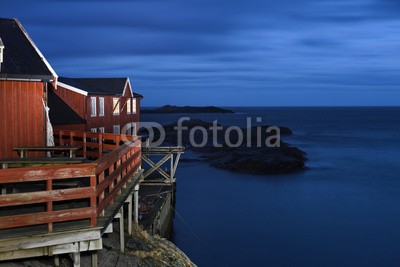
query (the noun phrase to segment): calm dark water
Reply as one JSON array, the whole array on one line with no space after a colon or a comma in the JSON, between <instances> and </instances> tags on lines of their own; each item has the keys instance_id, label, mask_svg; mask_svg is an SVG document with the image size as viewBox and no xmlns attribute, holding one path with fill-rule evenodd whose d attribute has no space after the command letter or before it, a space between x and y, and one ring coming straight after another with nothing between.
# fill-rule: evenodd
<instances>
[{"instance_id":1,"label":"calm dark water","mask_svg":"<svg viewBox=\"0 0 400 267\"><path fill-rule=\"evenodd\" d=\"M281 125L289 127L294 131L294 136L284 140L306 151L309 157L308 166L310 170L294 174L274 176L257 176L234 173L210 167L205 163L183 163L179 165L176 209L177 213L174 223L174 241L198 266L364 266L400 266L400 108L232 108L239 113L213 115L201 114L188 116L209 121L216 119L222 124L245 126L247 116L262 117L265 125ZM142 120L170 123L182 115L148 115L142 115Z\"/></svg>"}]
</instances>

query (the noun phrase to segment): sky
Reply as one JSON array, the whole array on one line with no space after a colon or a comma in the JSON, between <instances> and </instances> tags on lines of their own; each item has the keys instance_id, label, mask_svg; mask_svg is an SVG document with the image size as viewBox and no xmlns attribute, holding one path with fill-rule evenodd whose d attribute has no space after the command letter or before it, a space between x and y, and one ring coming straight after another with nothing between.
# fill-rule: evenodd
<instances>
[{"instance_id":1,"label":"sky","mask_svg":"<svg viewBox=\"0 0 400 267\"><path fill-rule=\"evenodd\" d=\"M400 0L168 0L85 1L71 0L59 1L53 0L2 0L0 8L0 18L18 18L59 76L74 77L129 77L135 91L144 95L142 106L174 105L264 106L351 106L400 105Z\"/></svg>"}]
</instances>

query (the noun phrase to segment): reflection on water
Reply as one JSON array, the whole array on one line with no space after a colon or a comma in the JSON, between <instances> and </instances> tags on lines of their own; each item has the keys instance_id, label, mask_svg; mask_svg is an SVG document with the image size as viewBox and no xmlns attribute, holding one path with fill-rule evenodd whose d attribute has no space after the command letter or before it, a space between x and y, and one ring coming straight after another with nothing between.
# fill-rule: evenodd
<instances>
[{"instance_id":1,"label":"reflection on water","mask_svg":"<svg viewBox=\"0 0 400 267\"><path fill-rule=\"evenodd\" d=\"M244 123L246 115L263 116L265 124L287 125L296 135L285 140L307 152L311 170L290 175L270 176L256 176L234 173L209 167L206 163L196 162L180 164L178 172L177 198L176 209L180 216L174 219L174 242L196 262L202 266L400 266L400 180L400 134L400 108L237 108L242 114L209 115L192 116L211 121L217 117L222 124L230 125ZM175 115L144 115L143 119L154 119L168 124L179 116Z\"/></svg>"}]
</instances>

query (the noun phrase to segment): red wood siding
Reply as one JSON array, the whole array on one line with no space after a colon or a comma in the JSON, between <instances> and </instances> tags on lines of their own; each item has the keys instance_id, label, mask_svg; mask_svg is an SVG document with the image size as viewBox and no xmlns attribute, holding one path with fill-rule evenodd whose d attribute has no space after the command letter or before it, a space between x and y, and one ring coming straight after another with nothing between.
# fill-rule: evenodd
<instances>
[{"instance_id":1,"label":"red wood siding","mask_svg":"<svg viewBox=\"0 0 400 267\"><path fill-rule=\"evenodd\" d=\"M85 124L69 124L67 125L59 125L53 126L55 130L56 129L63 130L80 131L85 131Z\"/></svg>"},{"instance_id":2,"label":"red wood siding","mask_svg":"<svg viewBox=\"0 0 400 267\"><path fill-rule=\"evenodd\" d=\"M120 115L113 115L113 100L114 96L104 95L88 95L86 101L87 110L86 108L87 116L87 122L88 120L86 131L90 131L92 128L96 128L98 132L100 127L104 127L106 133L113 133L113 125L120 125L120 129L122 132L123 127L129 123L134 122L139 122L139 104L137 104L137 112L134 114L127 114L126 102L128 98L132 98L130 91L129 84L125 91L125 95L121 97L120 102ZM97 113L95 117L91 117L91 110L90 101L91 103L90 97L96 97ZM104 116L99 116L99 97L104 97ZM138 130L139 125L137 125Z\"/></svg>"},{"instance_id":3,"label":"red wood siding","mask_svg":"<svg viewBox=\"0 0 400 267\"><path fill-rule=\"evenodd\" d=\"M84 111L86 110L85 105L85 100L86 96L83 95L64 88L62 86L58 85L57 89L53 91L70 106L81 118L85 119L86 112Z\"/></svg>"},{"instance_id":4,"label":"red wood siding","mask_svg":"<svg viewBox=\"0 0 400 267\"><path fill-rule=\"evenodd\" d=\"M57 129L91 131L92 128L96 128L98 133L100 127L105 127L105 133L113 133L113 125L120 125L121 131L126 124L133 122L137 122L137 129L139 129L140 103L140 99L136 98L136 114L127 114L127 110L126 105L127 99L132 97L130 92L129 84L125 91L125 95L120 100L120 115L113 115L113 100L114 96L106 95L90 95L86 96L64 88L60 86L55 90L56 94L66 102L78 115L87 120L87 124L85 126L79 125L57 125ZM96 117L91 117L91 97L96 97ZM104 97L104 116L99 116L100 106L99 102L99 97Z\"/></svg>"},{"instance_id":5,"label":"red wood siding","mask_svg":"<svg viewBox=\"0 0 400 267\"><path fill-rule=\"evenodd\" d=\"M0 138L1 142L0 147L0 158L13 157L18 157L12 148L19 146L44 146L44 110L42 101L43 91L43 84L39 82L7 81L0 81Z\"/></svg>"}]
</instances>

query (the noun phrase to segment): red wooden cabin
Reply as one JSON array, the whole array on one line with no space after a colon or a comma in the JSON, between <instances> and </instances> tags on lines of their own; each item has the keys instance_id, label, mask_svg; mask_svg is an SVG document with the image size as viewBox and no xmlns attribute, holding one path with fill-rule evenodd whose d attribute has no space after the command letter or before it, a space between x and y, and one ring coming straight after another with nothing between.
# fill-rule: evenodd
<instances>
[{"instance_id":1,"label":"red wooden cabin","mask_svg":"<svg viewBox=\"0 0 400 267\"><path fill-rule=\"evenodd\" d=\"M57 76L17 19L0 19L0 157L1 161L0 166L0 261L31 257L46 256L73 253L74 266L80 266L79 256L81 251L94 251L102 249L101 237L108 229L112 229L110 224L119 211L123 219L124 203L128 201L128 232L132 230L133 206L138 210L138 187L142 176L141 165L141 141L136 137L117 134L106 134L67 130L79 126L82 130L103 127L109 131L113 125L138 121L140 95L133 94L128 79L93 79L100 84L92 84L88 79L85 83L86 87L76 90L63 84L63 88L57 89ZM66 125L54 131L55 144L61 146L76 146L80 148L78 158L44 157L40 154L33 158L4 159L17 156L13 149L19 146L35 147L48 145L48 128L47 103L50 107L50 120L53 115L54 124ZM120 238L122 251L124 246L124 223L120 220ZM102 96L104 103L101 117L97 103ZM97 254L93 253L92 264L97 265ZM95 117L90 112L93 108L97 112ZM119 105L119 116L114 114ZM103 85L113 90L103 90ZM72 91L71 99L66 96ZM56 256L54 262L59 262ZM124 87L118 86L122 82ZM135 106L128 104L134 102Z\"/></svg>"},{"instance_id":2,"label":"red wooden cabin","mask_svg":"<svg viewBox=\"0 0 400 267\"><path fill-rule=\"evenodd\" d=\"M52 108L56 110L61 108L59 105L49 102L50 110L50 117L55 128L96 132L107 133L136 135L140 116L140 100L144 97L133 92L129 78L72 78L60 77L58 81L58 87L53 91L56 96L69 105L73 112L58 112L57 110L58 115L51 112ZM77 116L85 122L79 123Z\"/></svg>"},{"instance_id":3,"label":"red wooden cabin","mask_svg":"<svg viewBox=\"0 0 400 267\"><path fill-rule=\"evenodd\" d=\"M17 19L6 19L0 18L0 126L0 158L15 157L18 155L12 149L18 146L45 146L47 141L46 126L47 119L45 109L45 105L47 105L47 89L50 85L54 88L57 79L57 75L27 33L21 24Z\"/></svg>"}]
</instances>

